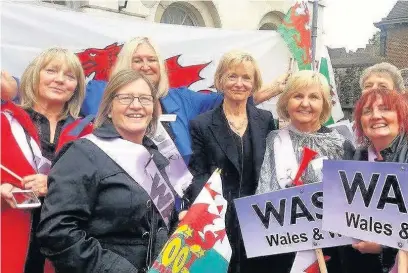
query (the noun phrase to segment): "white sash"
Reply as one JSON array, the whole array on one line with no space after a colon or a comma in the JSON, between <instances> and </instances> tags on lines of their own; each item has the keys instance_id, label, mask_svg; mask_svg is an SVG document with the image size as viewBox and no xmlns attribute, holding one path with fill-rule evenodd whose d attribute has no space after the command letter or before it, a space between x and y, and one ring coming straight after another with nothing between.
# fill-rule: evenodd
<instances>
[{"instance_id":1,"label":"white sash","mask_svg":"<svg viewBox=\"0 0 408 273\"><path fill-rule=\"evenodd\" d=\"M297 161L288 129L280 129L274 140L274 151L275 167L277 180L281 188L284 189L288 186L292 184L299 166Z\"/></svg>"},{"instance_id":2,"label":"white sash","mask_svg":"<svg viewBox=\"0 0 408 273\"><path fill-rule=\"evenodd\" d=\"M166 173L172 186L178 195L181 197L184 195L184 192L191 183L193 178L186 165L183 158L179 152L176 146L160 121L159 121L157 125L157 129L155 135L151 137L152 141L156 144L161 154L169 160L169 164L166 168Z\"/></svg>"},{"instance_id":3,"label":"white sash","mask_svg":"<svg viewBox=\"0 0 408 273\"><path fill-rule=\"evenodd\" d=\"M102 150L113 160L137 183L146 191L158 210L167 226L169 225L170 218L174 207L175 198L172 190L169 185L161 175L148 150L142 145L137 144L118 138L111 140L107 140L99 138L92 134L90 134L84 137L92 142Z\"/></svg>"},{"instance_id":4,"label":"white sash","mask_svg":"<svg viewBox=\"0 0 408 273\"><path fill-rule=\"evenodd\" d=\"M49 172L51 166L51 162L43 156L40 148L35 140L29 135L30 141L28 144L26 133L24 129L20 124L9 112L4 111L1 113L6 116L10 124L11 130L14 137L17 143L24 155L26 159L30 164L38 173L47 175Z\"/></svg>"},{"instance_id":5,"label":"white sash","mask_svg":"<svg viewBox=\"0 0 408 273\"><path fill-rule=\"evenodd\" d=\"M275 167L277 180L281 188L285 189L286 187L291 185L296 175L299 168L299 164L297 161L295 152L293 148L293 144L290 137L288 128L283 129L279 130L278 135L274 140L274 151ZM309 162L309 163L315 172L321 172L323 167L323 160L328 159L329 158L325 156L319 156Z\"/></svg>"}]
</instances>

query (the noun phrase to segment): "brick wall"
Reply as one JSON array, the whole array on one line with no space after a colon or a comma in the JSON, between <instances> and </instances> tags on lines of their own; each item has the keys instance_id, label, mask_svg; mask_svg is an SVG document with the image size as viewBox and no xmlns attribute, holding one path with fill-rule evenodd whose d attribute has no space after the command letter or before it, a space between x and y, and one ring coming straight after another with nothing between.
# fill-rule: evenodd
<instances>
[{"instance_id":1,"label":"brick wall","mask_svg":"<svg viewBox=\"0 0 408 273\"><path fill-rule=\"evenodd\" d=\"M386 57L387 61L395 65L400 69L404 68L408 68L408 24L402 24L398 25L394 25L387 30L386 53Z\"/></svg>"}]
</instances>

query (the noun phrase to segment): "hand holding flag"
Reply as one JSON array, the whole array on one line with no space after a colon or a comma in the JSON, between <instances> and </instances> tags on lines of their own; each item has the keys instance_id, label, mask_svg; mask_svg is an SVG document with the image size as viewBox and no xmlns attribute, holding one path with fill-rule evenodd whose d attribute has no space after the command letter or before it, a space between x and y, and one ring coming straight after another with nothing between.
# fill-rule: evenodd
<instances>
[{"instance_id":1,"label":"hand holding flag","mask_svg":"<svg viewBox=\"0 0 408 273\"><path fill-rule=\"evenodd\" d=\"M183 219L182 219L173 235L171 236L151 268L148 273L165 273L169 272L192 273L210 272L219 273L224 273L228 271L228 266L232 250L226 234L225 225L225 215L227 206L227 202L222 195L222 185L219 168L212 175L201 191Z\"/></svg>"}]
</instances>

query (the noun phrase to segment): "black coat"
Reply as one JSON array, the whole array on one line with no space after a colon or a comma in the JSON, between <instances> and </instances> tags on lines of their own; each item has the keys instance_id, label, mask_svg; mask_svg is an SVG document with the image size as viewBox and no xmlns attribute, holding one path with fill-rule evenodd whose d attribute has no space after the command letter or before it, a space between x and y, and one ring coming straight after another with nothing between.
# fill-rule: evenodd
<instances>
[{"instance_id":1,"label":"black coat","mask_svg":"<svg viewBox=\"0 0 408 273\"><path fill-rule=\"evenodd\" d=\"M189 166L190 170L194 177L193 183L188 190L187 195L192 203L208 179L215 169L222 168L221 179L222 177L223 196L228 200L228 206L226 218L226 224L227 232L233 251L233 255L230 263L229 272L239 273L250 272L261 272L253 267L260 258L246 260L244 248L233 204L233 199L254 194L256 189L260 170L264 157L266 136L270 131L275 129L273 118L270 112L257 108L248 102L247 107L248 125L250 129L251 139L253 171L253 178L249 181L242 181L241 187L241 169L238 162L238 151L233 138L227 121L222 109L222 105L210 111L200 115L194 120L190 121L190 129L192 140L192 155L190 159Z\"/></svg>"},{"instance_id":2,"label":"black coat","mask_svg":"<svg viewBox=\"0 0 408 273\"><path fill-rule=\"evenodd\" d=\"M113 273L130 272L143 272L156 256L168 238L168 232L159 214L144 189L131 178L128 174L97 146L88 139L80 139L65 146L58 155L49 176L49 190L42 207L41 220L38 228L37 237L40 243L42 253L53 262L57 272L82 272L109 272ZM143 145L150 151L159 170L163 172L168 162L158 151L150 139L144 138ZM95 136L109 139L121 137L109 122L94 131Z\"/></svg>"},{"instance_id":3,"label":"black coat","mask_svg":"<svg viewBox=\"0 0 408 273\"><path fill-rule=\"evenodd\" d=\"M406 135L400 135L394 139L394 140L388 147L380 152L384 162L408 163L408 139ZM377 258L381 263L382 268L383 272L387 272L391 269L394 264L397 253L397 249L387 247L383 247L383 252L379 255L371 255L373 259ZM368 148L358 148L354 156L354 160L363 161L368 161Z\"/></svg>"}]
</instances>

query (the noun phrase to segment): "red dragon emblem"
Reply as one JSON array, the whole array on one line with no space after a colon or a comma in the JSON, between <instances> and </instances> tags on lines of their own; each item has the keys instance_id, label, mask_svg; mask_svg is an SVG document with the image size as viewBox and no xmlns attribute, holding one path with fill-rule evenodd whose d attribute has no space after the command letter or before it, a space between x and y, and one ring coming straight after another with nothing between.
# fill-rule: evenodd
<instances>
[{"instance_id":1,"label":"red dragon emblem","mask_svg":"<svg viewBox=\"0 0 408 273\"><path fill-rule=\"evenodd\" d=\"M95 73L93 80L102 80L107 81L109 77L111 67L116 63L117 56L121 49L123 45L118 45L116 42L102 49L94 48L89 48L81 52L76 53L82 65L84 72L87 77L94 73Z\"/></svg>"},{"instance_id":2,"label":"red dragon emblem","mask_svg":"<svg viewBox=\"0 0 408 273\"><path fill-rule=\"evenodd\" d=\"M101 49L95 48L89 48L81 52L76 53L80 60L84 70L85 76L89 77L95 72L93 79L107 81L109 78L110 70L115 63L118 55L123 45L118 45L118 43L114 43ZM203 79L200 75L200 72L212 62L197 64L186 66L181 66L178 61L181 55L176 55L165 60L165 64L168 72L170 87L174 88L183 87L183 86L188 87L194 83ZM209 90L198 90L201 92L212 92Z\"/></svg>"},{"instance_id":3,"label":"red dragon emblem","mask_svg":"<svg viewBox=\"0 0 408 273\"><path fill-rule=\"evenodd\" d=\"M302 2L297 2L291 9L290 14L290 18L289 22L282 22L287 28L296 30L296 34L293 37L298 47L303 49L305 53L303 56L303 63L311 63L311 56L310 52L311 46L311 32L309 27L309 23L310 19L309 11L306 4Z\"/></svg>"}]
</instances>

